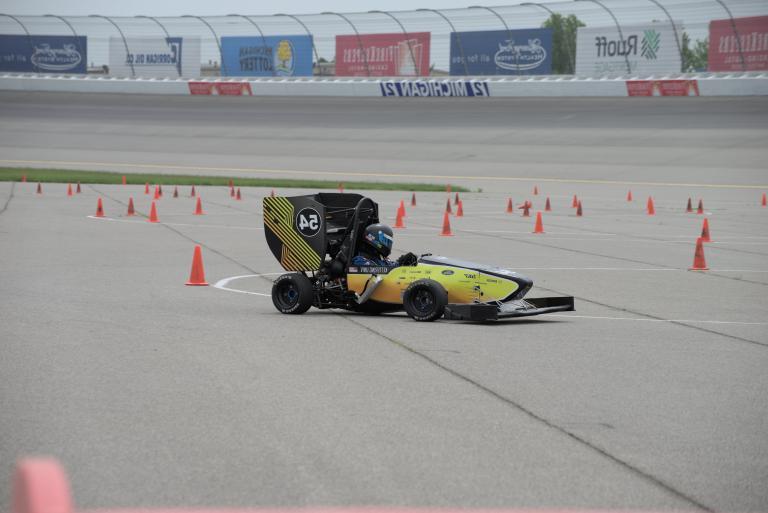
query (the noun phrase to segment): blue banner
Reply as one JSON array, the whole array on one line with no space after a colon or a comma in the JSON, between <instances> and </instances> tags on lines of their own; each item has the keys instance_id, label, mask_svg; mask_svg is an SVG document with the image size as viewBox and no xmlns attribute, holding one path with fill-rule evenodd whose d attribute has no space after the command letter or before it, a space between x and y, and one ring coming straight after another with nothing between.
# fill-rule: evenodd
<instances>
[{"instance_id":1,"label":"blue banner","mask_svg":"<svg viewBox=\"0 0 768 513\"><path fill-rule=\"evenodd\" d=\"M87 73L87 39L84 35L76 37L72 36L8 35L0 35L0 71L17 72L64 73Z\"/></svg>"},{"instance_id":2,"label":"blue banner","mask_svg":"<svg viewBox=\"0 0 768 513\"><path fill-rule=\"evenodd\" d=\"M312 61L313 50L312 37L307 35L292 35L288 36L222 37L221 39L224 67L227 75L255 77L262 76L312 76L313 72Z\"/></svg>"},{"instance_id":3,"label":"blue banner","mask_svg":"<svg viewBox=\"0 0 768 513\"><path fill-rule=\"evenodd\" d=\"M451 32L450 59L450 75L519 75L550 74L552 70L552 30L548 28L473 32Z\"/></svg>"}]
</instances>

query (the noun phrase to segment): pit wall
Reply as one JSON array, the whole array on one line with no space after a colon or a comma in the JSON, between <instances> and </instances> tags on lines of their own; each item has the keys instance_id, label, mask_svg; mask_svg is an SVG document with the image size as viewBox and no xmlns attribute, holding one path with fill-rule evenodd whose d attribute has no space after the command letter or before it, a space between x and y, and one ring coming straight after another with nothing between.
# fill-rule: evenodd
<instances>
[{"instance_id":1,"label":"pit wall","mask_svg":"<svg viewBox=\"0 0 768 513\"><path fill-rule=\"evenodd\" d=\"M747 96L768 95L768 73L740 73L736 74L718 74L609 78L545 77L504 78L484 77L417 79L389 78L366 79L356 78L298 79L201 79L197 80L177 79L140 79L43 75L0 75L0 90L62 92L223 96L324 96L347 97L610 97L647 96Z\"/></svg>"}]
</instances>

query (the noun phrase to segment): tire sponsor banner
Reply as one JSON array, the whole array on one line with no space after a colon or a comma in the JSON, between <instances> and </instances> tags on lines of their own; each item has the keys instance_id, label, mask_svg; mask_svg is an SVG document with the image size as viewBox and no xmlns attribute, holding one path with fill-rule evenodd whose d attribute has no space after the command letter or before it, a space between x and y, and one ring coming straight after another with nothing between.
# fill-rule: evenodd
<instances>
[{"instance_id":1,"label":"tire sponsor banner","mask_svg":"<svg viewBox=\"0 0 768 513\"><path fill-rule=\"evenodd\" d=\"M627 63L628 61L631 73L664 73L681 71L681 62L673 28L671 23L654 23L645 25L621 26L622 40L616 27L579 27L577 35L576 74L590 76L608 74L627 74Z\"/></svg>"},{"instance_id":2,"label":"tire sponsor banner","mask_svg":"<svg viewBox=\"0 0 768 513\"><path fill-rule=\"evenodd\" d=\"M286 36L242 37L221 37L224 66L223 72L230 76L313 76L313 40L311 36L305 35L290 35Z\"/></svg>"},{"instance_id":3,"label":"tire sponsor banner","mask_svg":"<svg viewBox=\"0 0 768 513\"><path fill-rule=\"evenodd\" d=\"M64 73L70 74L87 73L87 39L84 35L76 37L72 36L20 35L0 35L0 71L15 72Z\"/></svg>"},{"instance_id":4,"label":"tire sponsor banner","mask_svg":"<svg viewBox=\"0 0 768 513\"><path fill-rule=\"evenodd\" d=\"M697 80L637 80L635 81L626 81L627 90L628 96L699 96L698 84Z\"/></svg>"},{"instance_id":5,"label":"tire sponsor banner","mask_svg":"<svg viewBox=\"0 0 768 513\"><path fill-rule=\"evenodd\" d=\"M420 32L418 33L368 34L354 35L342 35L336 36L336 76L416 76L428 76L430 61L430 32Z\"/></svg>"},{"instance_id":6,"label":"tire sponsor banner","mask_svg":"<svg viewBox=\"0 0 768 513\"><path fill-rule=\"evenodd\" d=\"M756 70L768 70L768 16L760 16L756 17L735 18L732 24L731 19L721 20L714 20L709 23L708 71L715 72L741 71L745 69L749 71ZM744 66L742 66L741 55L743 53Z\"/></svg>"},{"instance_id":7,"label":"tire sponsor banner","mask_svg":"<svg viewBox=\"0 0 768 513\"><path fill-rule=\"evenodd\" d=\"M229 82L217 82L195 81L189 81L188 84L190 95L209 95L232 96L249 96L253 95L250 83L245 81Z\"/></svg>"},{"instance_id":8,"label":"tire sponsor banner","mask_svg":"<svg viewBox=\"0 0 768 513\"><path fill-rule=\"evenodd\" d=\"M387 97L487 97L491 96L489 85L488 81L478 80L391 80L379 82L382 96Z\"/></svg>"},{"instance_id":9,"label":"tire sponsor banner","mask_svg":"<svg viewBox=\"0 0 768 513\"><path fill-rule=\"evenodd\" d=\"M201 62L200 37L172 37L166 38L158 37L132 38L127 40L128 51L122 38L116 37L109 37L109 60L110 74L121 76L130 76L134 73L139 77L171 78L176 77L200 77Z\"/></svg>"},{"instance_id":10,"label":"tire sponsor banner","mask_svg":"<svg viewBox=\"0 0 768 513\"><path fill-rule=\"evenodd\" d=\"M535 29L451 33L450 56L450 75L517 75L550 74L552 69L552 30L547 28Z\"/></svg>"}]
</instances>

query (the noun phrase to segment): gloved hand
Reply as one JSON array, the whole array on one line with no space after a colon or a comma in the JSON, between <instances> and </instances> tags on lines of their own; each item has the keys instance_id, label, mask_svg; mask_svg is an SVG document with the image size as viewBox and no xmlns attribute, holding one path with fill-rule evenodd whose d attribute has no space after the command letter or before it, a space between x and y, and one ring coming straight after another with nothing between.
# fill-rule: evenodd
<instances>
[{"instance_id":1,"label":"gloved hand","mask_svg":"<svg viewBox=\"0 0 768 513\"><path fill-rule=\"evenodd\" d=\"M417 265L418 258L414 253L409 252L402 255L396 260L398 266L413 266Z\"/></svg>"}]
</instances>

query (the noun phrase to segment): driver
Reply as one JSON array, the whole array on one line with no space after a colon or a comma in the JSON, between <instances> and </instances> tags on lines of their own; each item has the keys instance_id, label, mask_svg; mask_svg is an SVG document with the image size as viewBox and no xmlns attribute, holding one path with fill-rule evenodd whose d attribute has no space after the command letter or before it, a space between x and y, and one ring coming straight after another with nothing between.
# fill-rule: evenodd
<instances>
[{"instance_id":1,"label":"driver","mask_svg":"<svg viewBox=\"0 0 768 513\"><path fill-rule=\"evenodd\" d=\"M352 265L359 266L378 266L397 267L401 265L416 265L417 261L417 256L410 252L403 255L394 261L388 259L392 249L394 240L392 228L384 224L377 223L368 226L365 230L363 234L362 242L359 246L358 253L352 260Z\"/></svg>"}]
</instances>

